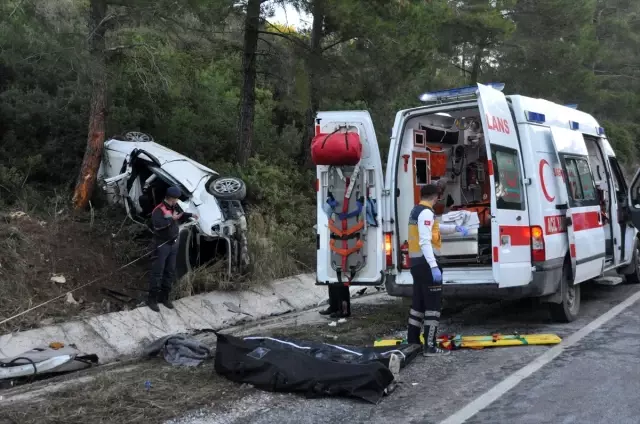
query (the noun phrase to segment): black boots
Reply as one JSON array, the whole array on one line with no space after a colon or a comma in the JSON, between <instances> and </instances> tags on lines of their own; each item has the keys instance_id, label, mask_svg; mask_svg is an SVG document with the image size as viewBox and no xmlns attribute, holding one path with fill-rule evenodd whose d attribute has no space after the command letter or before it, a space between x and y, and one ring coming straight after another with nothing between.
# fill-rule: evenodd
<instances>
[{"instance_id":1,"label":"black boots","mask_svg":"<svg viewBox=\"0 0 640 424\"><path fill-rule=\"evenodd\" d=\"M158 297L158 292L153 290L149 292L149 293L147 301L147 306L152 310L156 312L160 312L159 307L157 303Z\"/></svg>"},{"instance_id":2,"label":"black boots","mask_svg":"<svg viewBox=\"0 0 640 424\"><path fill-rule=\"evenodd\" d=\"M163 290L159 291L151 290L149 294L147 302L147 306L152 310L156 312L160 312L159 305L158 307L158 302L162 303L166 307L169 309L174 309L174 306L169 297L171 291L167 290Z\"/></svg>"},{"instance_id":3,"label":"black boots","mask_svg":"<svg viewBox=\"0 0 640 424\"><path fill-rule=\"evenodd\" d=\"M332 318L345 318L350 317L351 313L350 308L350 300L348 299L342 301L340 306L338 310L331 313L330 316Z\"/></svg>"},{"instance_id":4,"label":"black boots","mask_svg":"<svg viewBox=\"0 0 640 424\"><path fill-rule=\"evenodd\" d=\"M451 351L442 349L437 345L437 332L438 326L434 325L424 325L424 332L425 344L423 354L425 357L438 356L442 356L449 355Z\"/></svg>"},{"instance_id":5,"label":"black boots","mask_svg":"<svg viewBox=\"0 0 640 424\"><path fill-rule=\"evenodd\" d=\"M350 308L350 296L349 287L332 284L328 286L329 300L329 307L326 309L319 312L322 315L328 315L332 318L345 318L350 317L351 313Z\"/></svg>"},{"instance_id":6,"label":"black boots","mask_svg":"<svg viewBox=\"0 0 640 424\"><path fill-rule=\"evenodd\" d=\"M160 293L159 301L166 307L169 309L174 309L174 305L170 299L170 290L162 290Z\"/></svg>"}]
</instances>

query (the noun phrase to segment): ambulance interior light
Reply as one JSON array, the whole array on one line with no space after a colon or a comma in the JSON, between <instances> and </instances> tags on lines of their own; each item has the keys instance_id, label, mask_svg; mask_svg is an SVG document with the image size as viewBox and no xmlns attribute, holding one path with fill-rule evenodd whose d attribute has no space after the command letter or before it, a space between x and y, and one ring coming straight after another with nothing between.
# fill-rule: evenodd
<instances>
[{"instance_id":1,"label":"ambulance interior light","mask_svg":"<svg viewBox=\"0 0 640 424\"><path fill-rule=\"evenodd\" d=\"M474 85L472 86L468 86L450 89L428 92L425 93L419 96L420 101L425 102L430 102L446 100L451 100L464 97L474 96L479 87ZM504 89L505 83L487 83L486 85L500 91Z\"/></svg>"}]
</instances>

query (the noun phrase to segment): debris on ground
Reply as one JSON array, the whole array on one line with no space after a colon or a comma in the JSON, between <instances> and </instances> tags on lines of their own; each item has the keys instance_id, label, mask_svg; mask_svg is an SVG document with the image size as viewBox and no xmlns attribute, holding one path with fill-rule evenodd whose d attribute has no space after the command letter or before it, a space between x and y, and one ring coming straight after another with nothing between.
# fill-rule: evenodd
<instances>
[{"instance_id":1,"label":"debris on ground","mask_svg":"<svg viewBox=\"0 0 640 424\"><path fill-rule=\"evenodd\" d=\"M76 301L71 292L68 292L66 296L65 302L68 304L74 305L78 305L79 303L80 302Z\"/></svg>"},{"instance_id":2,"label":"debris on ground","mask_svg":"<svg viewBox=\"0 0 640 424\"><path fill-rule=\"evenodd\" d=\"M31 379L35 377L51 376L53 374L65 373L85 369L98 364L98 359L97 355L84 353L79 350L73 345L66 346L63 342L54 342L46 346L40 346L18 355L0 360L0 381L10 381L12 384L24 382L25 378Z\"/></svg>"},{"instance_id":3,"label":"debris on ground","mask_svg":"<svg viewBox=\"0 0 640 424\"><path fill-rule=\"evenodd\" d=\"M51 282L59 284L65 284L66 282L66 277L63 275L56 275L54 274L50 279Z\"/></svg>"},{"instance_id":4,"label":"debris on ground","mask_svg":"<svg viewBox=\"0 0 640 424\"><path fill-rule=\"evenodd\" d=\"M183 334L176 334L163 337L153 342L144 349L143 355L147 357L152 357L161 353L166 361L171 364L191 367L200 365L204 361L212 357L210 347L195 339Z\"/></svg>"}]
</instances>

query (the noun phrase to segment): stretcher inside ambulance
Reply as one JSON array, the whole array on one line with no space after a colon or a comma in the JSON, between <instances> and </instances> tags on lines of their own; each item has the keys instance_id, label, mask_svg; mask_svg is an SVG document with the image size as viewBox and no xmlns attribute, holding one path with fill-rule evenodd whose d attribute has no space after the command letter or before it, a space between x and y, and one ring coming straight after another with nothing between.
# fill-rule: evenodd
<instances>
[{"instance_id":1,"label":"stretcher inside ambulance","mask_svg":"<svg viewBox=\"0 0 640 424\"><path fill-rule=\"evenodd\" d=\"M428 93L420 97L427 105L397 112L392 131L385 173L372 120L367 111L319 112L311 152L317 167L317 284L385 285L390 296L411 296L412 278L408 268L408 218L423 185L437 182L443 193L434 208L440 222L466 226L468 234L445 234L437 258L443 269L444 292L450 296L488 298L537 297L549 304L553 317L566 322L576 318L580 305L580 284L615 269L631 282L640 282L637 228L640 223L640 194L635 208L616 157L600 125L591 115L553 102L516 95L504 96L502 84L480 85ZM639 183L636 177L631 184L631 195Z\"/></svg>"}]
</instances>

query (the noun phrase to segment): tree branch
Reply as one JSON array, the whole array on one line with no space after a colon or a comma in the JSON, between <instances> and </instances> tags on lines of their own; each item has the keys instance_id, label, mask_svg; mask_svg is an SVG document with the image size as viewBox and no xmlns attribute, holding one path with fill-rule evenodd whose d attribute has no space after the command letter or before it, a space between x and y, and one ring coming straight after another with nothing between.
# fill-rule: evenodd
<instances>
[{"instance_id":1,"label":"tree branch","mask_svg":"<svg viewBox=\"0 0 640 424\"><path fill-rule=\"evenodd\" d=\"M461 66L454 63L451 63L454 67L468 74L472 73L471 72L465 68Z\"/></svg>"},{"instance_id":2,"label":"tree branch","mask_svg":"<svg viewBox=\"0 0 640 424\"><path fill-rule=\"evenodd\" d=\"M144 43L133 43L135 44L126 45L112 46L114 47L107 48L103 51L106 53L111 53L124 50L147 45Z\"/></svg>"},{"instance_id":3,"label":"tree branch","mask_svg":"<svg viewBox=\"0 0 640 424\"><path fill-rule=\"evenodd\" d=\"M322 48L322 52L324 52L329 50L334 47L338 45L352 40L358 37L349 37L347 38L343 38Z\"/></svg>"}]
</instances>

